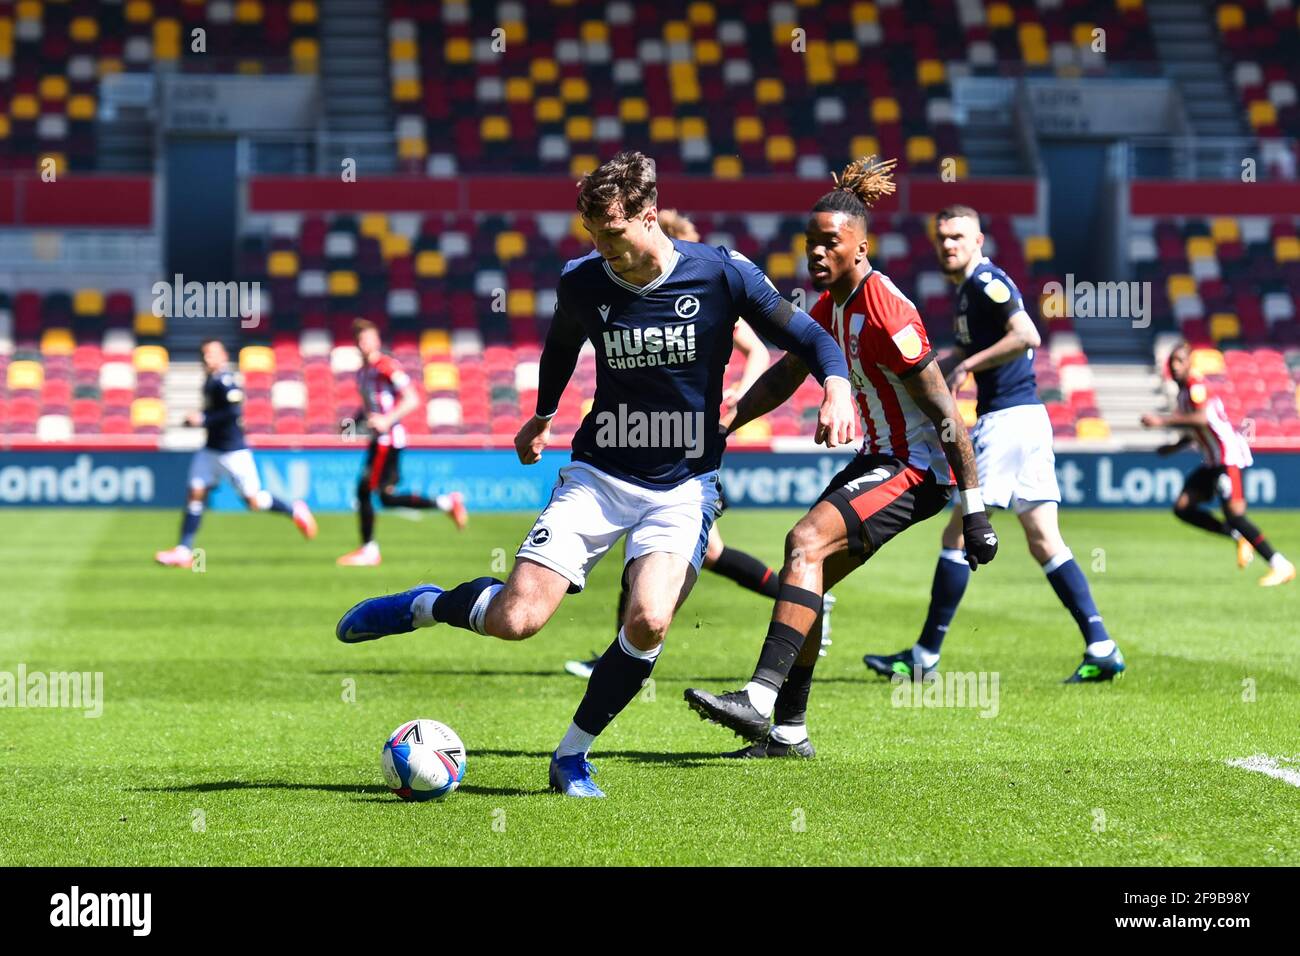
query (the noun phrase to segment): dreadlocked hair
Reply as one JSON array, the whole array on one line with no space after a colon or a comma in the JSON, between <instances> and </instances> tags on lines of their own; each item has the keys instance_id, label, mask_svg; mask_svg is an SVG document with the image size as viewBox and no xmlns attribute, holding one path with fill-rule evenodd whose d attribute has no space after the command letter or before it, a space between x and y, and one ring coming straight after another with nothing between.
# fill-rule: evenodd
<instances>
[{"instance_id":1,"label":"dreadlocked hair","mask_svg":"<svg viewBox=\"0 0 1300 956\"><path fill-rule=\"evenodd\" d=\"M892 194L897 190L892 175L897 160L877 161L875 154L852 161L838 176L832 173L835 188L823 195L813 208L813 212L842 212L859 219L865 228L869 210L881 197Z\"/></svg>"}]
</instances>

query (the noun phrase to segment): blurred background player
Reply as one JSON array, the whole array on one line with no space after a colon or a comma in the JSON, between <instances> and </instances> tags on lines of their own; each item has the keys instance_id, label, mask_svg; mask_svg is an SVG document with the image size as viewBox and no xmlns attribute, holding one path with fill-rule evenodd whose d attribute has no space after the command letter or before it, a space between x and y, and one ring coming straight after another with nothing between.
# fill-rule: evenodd
<instances>
[{"instance_id":1,"label":"blurred background player","mask_svg":"<svg viewBox=\"0 0 1300 956\"><path fill-rule=\"evenodd\" d=\"M1270 563L1270 570L1258 581L1261 586L1275 586L1295 580L1296 568L1279 552L1275 551L1259 529L1246 516L1247 505L1242 477L1243 470L1254 463L1246 438L1234 429L1227 417L1222 400L1210 392L1207 383L1192 369L1190 345L1182 341L1171 352L1167 361L1167 372L1178 387L1176 411L1165 415L1147 412L1140 421L1145 428L1178 428L1183 434L1179 441L1159 447L1158 452L1166 456L1193 444L1200 449L1205 463L1189 473L1174 509L1175 515L1187 524L1236 539L1238 566L1244 568L1252 559L1256 551ZM1224 518L1220 520L1201 507L1217 495L1220 501Z\"/></svg>"},{"instance_id":2,"label":"blurred background player","mask_svg":"<svg viewBox=\"0 0 1300 956\"><path fill-rule=\"evenodd\" d=\"M997 539L984 511L974 453L916 307L868 260L867 211L879 197L893 193L892 162L877 163L872 156L849 164L833 190L818 199L807 222L806 249L809 275L820 295L810 315L836 339L848 364L854 398L862 418L863 445L788 535L779 595L753 677L742 689L718 695L692 688L683 695L693 711L754 743L728 757L813 757L805 717L818 646L812 635L820 619L824 592L866 562L896 535L942 511L949 499L955 475L970 566L988 563L997 555ZM808 373L798 356L788 354L770 368L739 403L732 430L772 410L796 392Z\"/></svg>"},{"instance_id":3,"label":"blurred background player","mask_svg":"<svg viewBox=\"0 0 1300 956\"><path fill-rule=\"evenodd\" d=\"M735 582L745 588L775 601L779 586L776 572L757 557L739 549L725 546L716 521L710 528L703 567ZM769 366L767 346L743 319L738 318L732 336L733 346L745 359L741 380L724 390L720 425L730 425L739 399ZM702 239L693 222L675 209L659 210L659 227L669 238L696 243ZM565 663L565 671L583 679L588 679L600 656L594 655L586 660L570 660ZM830 614L835 598L828 594L824 605L821 641L823 651L830 643ZM628 598L625 580L620 588L615 629L622 626ZM727 501L720 487L721 514L727 507Z\"/></svg>"},{"instance_id":4,"label":"blurred background player","mask_svg":"<svg viewBox=\"0 0 1300 956\"><path fill-rule=\"evenodd\" d=\"M966 205L951 205L936 214L935 248L941 268L957 289L956 346L945 360L948 384L955 394L973 373L977 391L977 421L971 433L986 505L1013 509L1023 527L1029 552L1040 565L1057 596L1076 621L1085 642L1084 656L1067 683L1111 680L1125 670L1124 658L1105 628L1085 576L1060 535L1058 517L1060 493L1056 476L1052 426L1038 393L1032 357L1041 340L1014 281L983 254L984 239L977 211ZM864 655L864 665L879 675L919 678L938 666L942 644L969 581L960 514L955 511L942 535L942 548L933 579L929 612L916 645L894 655Z\"/></svg>"},{"instance_id":5,"label":"blurred background player","mask_svg":"<svg viewBox=\"0 0 1300 956\"><path fill-rule=\"evenodd\" d=\"M369 320L359 319L353 323L353 332L363 363L357 374L358 386L364 405L365 423L371 435L363 474L357 486L357 495L362 546L340 557L336 562L342 566L378 566L381 562L380 548L374 536L375 512L372 497L377 493L383 506L438 510L448 513L459 531L467 525L467 510L460 492L443 493L432 499L416 494L398 494L395 490L400 480L399 456L407 441L402 419L421 406L419 396L409 377L394 358L384 353L378 328Z\"/></svg>"},{"instance_id":6,"label":"blurred background player","mask_svg":"<svg viewBox=\"0 0 1300 956\"><path fill-rule=\"evenodd\" d=\"M203 412L190 412L185 419L186 426L207 428L206 446L196 451L190 466L188 499L184 513L179 542L173 548L155 553L155 560L162 565L189 568L193 562L192 547L210 491L224 476L228 477L250 510L279 512L289 516L307 539L315 538L318 525L305 502L297 501L291 506L262 488L252 452L246 445L241 419L242 391L235 374L227 369L228 352L219 340L211 339L201 343L200 352L207 375L203 387Z\"/></svg>"}]
</instances>

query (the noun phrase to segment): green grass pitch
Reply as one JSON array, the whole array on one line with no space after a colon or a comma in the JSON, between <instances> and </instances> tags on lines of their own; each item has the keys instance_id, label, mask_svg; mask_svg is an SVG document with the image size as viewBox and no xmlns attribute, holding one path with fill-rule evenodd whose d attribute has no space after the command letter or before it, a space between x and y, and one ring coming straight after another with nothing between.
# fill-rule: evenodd
<instances>
[{"instance_id":1,"label":"green grass pitch","mask_svg":"<svg viewBox=\"0 0 1300 956\"><path fill-rule=\"evenodd\" d=\"M896 708L891 686L866 674L861 654L907 647L923 621L942 518L905 533L838 589L831 650L819 667L809 714L815 761L732 762L715 757L739 744L729 733L699 720L680 700L686 686L731 690L750 674L770 607L731 583L706 573L678 618L648 689L617 719L592 752L607 801L569 801L546 792L547 756L565 728L584 687L560 666L609 643L619 560L607 558L583 595L569 598L542 634L516 646L444 627L353 648L336 643L332 626L355 599L425 581L453 583L501 569L534 516L476 515L462 536L441 516L380 515L381 569L335 568L334 557L355 545L354 518L329 514L310 544L280 515L209 514L199 536L207 571L197 574L153 566L152 551L172 544L180 515L169 512L0 511L0 575L7 598L0 636L0 671L103 671L105 707L98 720L64 709L0 708L0 864L1061 864L1065 865L1300 864L1299 789L1225 761L1260 754L1286 760L1300 754L1300 589L1259 590L1260 563L1239 573L1228 542L1179 526L1167 513L1064 512L1064 531L1131 666L1115 686L1061 686L1082 651L1079 637L1006 514L995 519L1004 539L997 563L975 574L944 653L945 670L997 672L1000 690L996 717L971 708ZM383 788L378 753L388 732L415 716L444 720L463 736L470 756L464 786L443 803L404 805ZM794 512L731 512L720 523L727 541L775 563ZM1260 512L1256 520L1281 548L1300 553L1300 514Z\"/></svg>"}]
</instances>

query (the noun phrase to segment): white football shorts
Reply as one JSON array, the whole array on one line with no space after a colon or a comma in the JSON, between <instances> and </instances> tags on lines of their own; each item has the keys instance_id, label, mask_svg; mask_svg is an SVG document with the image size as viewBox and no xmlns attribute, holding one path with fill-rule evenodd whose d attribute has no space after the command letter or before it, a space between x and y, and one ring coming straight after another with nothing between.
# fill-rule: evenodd
<instances>
[{"instance_id":1,"label":"white football shorts","mask_svg":"<svg viewBox=\"0 0 1300 956\"><path fill-rule=\"evenodd\" d=\"M1056 474L1052 427L1045 406L1037 403L1017 406L986 413L978 419L971 433L983 499L988 506L1011 509L1020 514L1044 502L1060 502L1061 496Z\"/></svg>"},{"instance_id":2,"label":"white football shorts","mask_svg":"<svg viewBox=\"0 0 1300 956\"><path fill-rule=\"evenodd\" d=\"M203 448L196 452L191 462L189 473L189 486L193 489L208 489L219 483L223 475L228 477L240 494L247 499L262 490L260 480L251 450L246 448L225 452Z\"/></svg>"}]
</instances>

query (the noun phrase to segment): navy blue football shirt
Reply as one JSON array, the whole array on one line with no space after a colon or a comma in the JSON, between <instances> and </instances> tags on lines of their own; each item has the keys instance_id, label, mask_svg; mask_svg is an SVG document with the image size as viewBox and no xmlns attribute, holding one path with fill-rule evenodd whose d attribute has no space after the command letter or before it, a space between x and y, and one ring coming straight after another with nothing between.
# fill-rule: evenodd
<instances>
[{"instance_id":1,"label":"navy blue football shirt","mask_svg":"<svg viewBox=\"0 0 1300 956\"><path fill-rule=\"evenodd\" d=\"M958 288L958 312L955 322L955 339L968 356L987 348L1006 335L1008 319L1017 312L1025 310L1021 293L1007 274L985 257ZM977 392L977 415L1005 408L1039 402L1032 360L1033 351L1029 350L1026 355L991 369L975 373Z\"/></svg>"},{"instance_id":2,"label":"navy blue football shirt","mask_svg":"<svg viewBox=\"0 0 1300 956\"><path fill-rule=\"evenodd\" d=\"M246 447L241 418L242 412L243 393L234 374L224 370L206 377L203 389L204 411L204 426L207 430L207 448L223 452L238 450Z\"/></svg>"},{"instance_id":3,"label":"navy blue football shirt","mask_svg":"<svg viewBox=\"0 0 1300 956\"><path fill-rule=\"evenodd\" d=\"M803 311L793 309L761 271L739 252L672 239L674 253L665 271L642 288L625 282L596 251L565 265L557 289L557 306L541 360L537 413L545 418L554 414L585 339L594 345L597 369L594 404L572 441L572 457L619 478L649 488L667 488L718 468L726 444L718 429L724 374L732 349L733 327L738 316L747 320L763 337L798 356L819 379L849 374L845 359L834 339Z\"/></svg>"}]
</instances>

